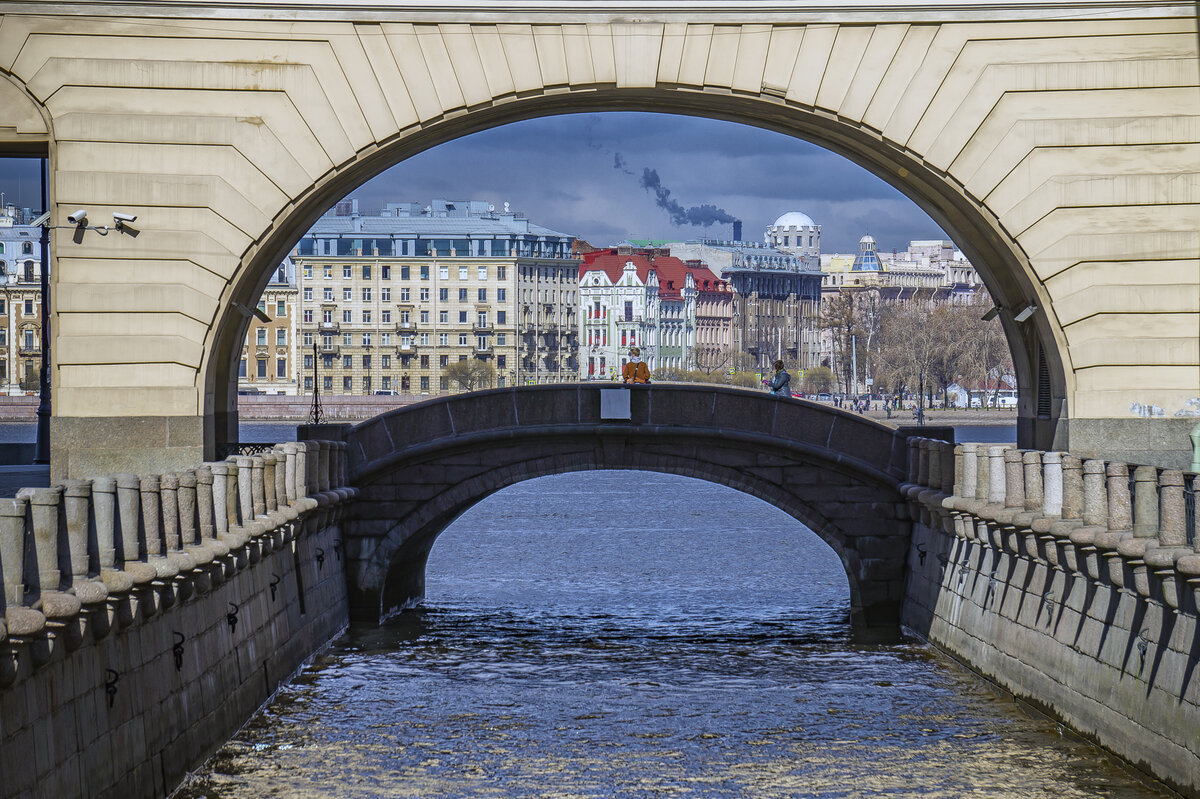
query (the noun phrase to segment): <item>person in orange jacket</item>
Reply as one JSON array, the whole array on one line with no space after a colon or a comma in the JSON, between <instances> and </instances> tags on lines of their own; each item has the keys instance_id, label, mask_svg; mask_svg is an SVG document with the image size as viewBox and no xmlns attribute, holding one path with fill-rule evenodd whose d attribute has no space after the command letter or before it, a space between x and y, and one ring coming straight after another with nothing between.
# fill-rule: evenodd
<instances>
[{"instance_id":1,"label":"person in orange jacket","mask_svg":"<svg viewBox=\"0 0 1200 799\"><path fill-rule=\"evenodd\" d=\"M640 358L640 350L637 346L630 349L630 359L624 366L622 371L623 383L635 383L646 384L650 383L650 373L648 367Z\"/></svg>"}]
</instances>

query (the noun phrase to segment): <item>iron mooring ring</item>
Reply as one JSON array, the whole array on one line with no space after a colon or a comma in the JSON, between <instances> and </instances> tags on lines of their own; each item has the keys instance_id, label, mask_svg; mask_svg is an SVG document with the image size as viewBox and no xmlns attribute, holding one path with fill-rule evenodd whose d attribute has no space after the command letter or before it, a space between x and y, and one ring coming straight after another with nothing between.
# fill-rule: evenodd
<instances>
[{"instance_id":1,"label":"iron mooring ring","mask_svg":"<svg viewBox=\"0 0 1200 799\"><path fill-rule=\"evenodd\" d=\"M238 621L239 606L231 601L229 604L231 611L226 616L226 620L230 627L231 634L236 632L236 628Z\"/></svg>"},{"instance_id":2,"label":"iron mooring ring","mask_svg":"<svg viewBox=\"0 0 1200 799\"><path fill-rule=\"evenodd\" d=\"M272 601L275 600L278 587L281 581L281 579L278 574L272 572L272 578L269 584L269 587Z\"/></svg>"},{"instance_id":3,"label":"iron mooring ring","mask_svg":"<svg viewBox=\"0 0 1200 799\"><path fill-rule=\"evenodd\" d=\"M176 671L181 671L183 667L184 647L184 643L187 637L182 633L178 631L173 631L173 634L176 638L172 648Z\"/></svg>"},{"instance_id":4,"label":"iron mooring ring","mask_svg":"<svg viewBox=\"0 0 1200 799\"><path fill-rule=\"evenodd\" d=\"M334 551L339 563L342 559L342 552L343 544L341 538L335 540L334 545Z\"/></svg>"},{"instance_id":5,"label":"iron mooring ring","mask_svg":"<svg viewBox=\"0 0 1200 799\"><path fill-rule=\"evenodd\" d=\"M105 682L105 690L107 697L107 705L110 709L114 706L115 697L117 693L117 683L120 677L120 673L112 668L105 668L107 678Z\"/></svg>"},{"instance_id":6,"label":"iron mooring ring","mask_svg":"<svg viewBox=\"0 0 1200 799\"><path fill-rule=\"evenodd\" d=\"M321 571L325 557L325 553L323 549L318 547L315 551L315 556L317 561L318 567L318 571Z\"/></svg>"}]
</instances>

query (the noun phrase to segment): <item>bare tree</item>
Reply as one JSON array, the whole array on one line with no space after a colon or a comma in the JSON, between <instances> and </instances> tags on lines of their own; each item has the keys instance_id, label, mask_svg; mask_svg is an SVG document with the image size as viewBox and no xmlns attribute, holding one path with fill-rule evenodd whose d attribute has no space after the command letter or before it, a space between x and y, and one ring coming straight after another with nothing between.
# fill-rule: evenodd
<instances>
[{"instance_id":1,"label":"bare tree","mask_svg":"<svg viewBox=\"0 0 1200 799\"><path fill-rule=\"evenodd\" d=\"M490 362L475 358L470 358L454 362L445 367L444 374L448 379L455 382L464 391L488 388L493 384L496 376L496 369Z\"/></svg>"},{"instance_id":2,"label":"bare tree","mask_svg":"<svg viewBox=\"0 0 1200 799\"><path fill-rule=\"evenodd\" d=\"M828 367L818 366L805 370L802 385L802 391L807 394L816 394L832 391L834 384L834 375Z\"/></svg>"}]
</instances>

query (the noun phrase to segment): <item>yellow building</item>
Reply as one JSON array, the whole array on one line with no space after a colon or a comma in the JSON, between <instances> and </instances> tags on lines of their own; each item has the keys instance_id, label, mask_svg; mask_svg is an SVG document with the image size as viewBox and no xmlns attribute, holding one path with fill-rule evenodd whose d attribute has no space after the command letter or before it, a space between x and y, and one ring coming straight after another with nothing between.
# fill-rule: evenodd
<instances>
[{"instance_id":1,"label":"yellow building","mask_svg":"<svg viewBox=\"0 0 1200 799\"><path fill-rule=\"evenodd\" d=\"M577 315L577 261L569 257L572 237L532 225L514 213L497 214L487 203L437 201L425 208L410 204L388 204L380 216L359 216L354 200L340 203L304 236L293 253L301 311L299 320L301 393L311 393L319 380L320 392L330 394L435 394L463 390L451 364L476 359L490 365L477 388L576 380L578 366Z\"/></svg>"},{"instance_id":2,"label":"yellow building","mask_svg":"<svg viewBox=\"0 0 1200 799\"><path fill-rule=\"evenodd\" d=\"M294 395L298 393L296 335L297 337L298 293L290 262L285 262L277 271L264 291L257 306L257 313L251 321L239 366L239 394L277 394Z\"/></svg>"}]
</instances>

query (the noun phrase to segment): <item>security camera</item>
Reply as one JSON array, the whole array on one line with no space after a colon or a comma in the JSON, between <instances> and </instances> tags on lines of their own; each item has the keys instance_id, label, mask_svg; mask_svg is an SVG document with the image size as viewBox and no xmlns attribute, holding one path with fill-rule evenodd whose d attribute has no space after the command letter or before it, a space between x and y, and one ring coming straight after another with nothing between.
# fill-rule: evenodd
<instances>
[{"instance_id":1,"label":"security camera","mask_svg":"<svg viewBox=\"0 0 1200 799\"><path fill-rule=\"evenodd\" d=\"M87 214L86 210L80 209L69 215L67 218L70 223L78 225L86 224Z\"/></svg>"},{"instance_id":2,"label":"security camera","mask_svg":"<svg viewBox=\"0 0 1200 799\"><path fill-rule=\"evenodd\" d=\"M119 226L124 223L133 223L137 218L138 216L124 213L114 212L113 217L115 224Z\"/></svg>"}]
</instances>

